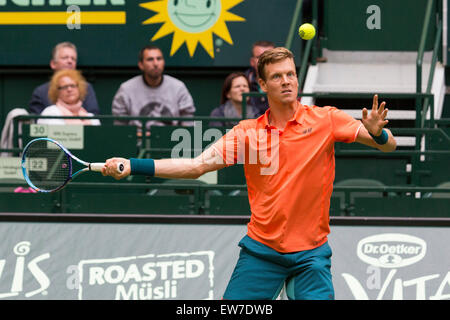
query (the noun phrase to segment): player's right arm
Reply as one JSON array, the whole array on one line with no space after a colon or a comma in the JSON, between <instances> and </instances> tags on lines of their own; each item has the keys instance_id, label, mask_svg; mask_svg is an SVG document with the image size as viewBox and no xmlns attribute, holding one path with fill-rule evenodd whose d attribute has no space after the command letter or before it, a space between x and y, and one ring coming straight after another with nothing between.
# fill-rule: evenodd
<instances>
[{"instance_id":1,"label":"player's right arm","mask_svg":"<svg viewBox=\"0 0 450 320\"><path fill-rule=\"evenodd\" d=\"M163 178L176 179L195 179L208 172L218 170L226 166L222 158L214 148L210 147L197 157L195 158L177 158L153 160L154 159L135 159L113 158L107 160L101 174L107 176L111 176L117 180L122 179L132 174L141 174ZM125 163L123 172L119 174L116 169L119 162Z\"/></svg>"}]
</instances>

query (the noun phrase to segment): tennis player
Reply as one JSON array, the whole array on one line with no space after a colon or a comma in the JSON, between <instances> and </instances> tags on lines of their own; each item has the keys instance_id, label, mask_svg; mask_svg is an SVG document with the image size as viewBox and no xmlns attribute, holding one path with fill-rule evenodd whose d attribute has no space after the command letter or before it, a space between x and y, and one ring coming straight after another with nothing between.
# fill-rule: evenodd
<instances>
[{"instance_id":1,"label":"tennis player","mask_svg":"<svg viewBox=\"0 0 450 320\"><path fill-rule=\"evenodd\" d=\"M386 153L396 150L396 141L390 131L384 128L388 122L385 101L378 105L378 97L374 94L372 110L363 109L361 122L335 107L303 106L298 100L298 83L293 54L286 48L278 47L264 52L259 58L258 69L260 86L267 95L270 108L260 118L243 120L198 157L191 159L132 159L114 158L107 160L103 173L119 180L131 174L152 175L163 178L197 178L205 173L238 163L244 163L251 214L246 236L238 243L241 249L239 258L223 297L225 299L275 299L285 283L287 296L291 299L335 299L331 273L331 251L327 237L330 231L329 222L329 210L335 172L334 142L356 142L379 149ZM117 162L125 162L125 170L121 175L116 172Z\"/></svg>"}]
</instances>

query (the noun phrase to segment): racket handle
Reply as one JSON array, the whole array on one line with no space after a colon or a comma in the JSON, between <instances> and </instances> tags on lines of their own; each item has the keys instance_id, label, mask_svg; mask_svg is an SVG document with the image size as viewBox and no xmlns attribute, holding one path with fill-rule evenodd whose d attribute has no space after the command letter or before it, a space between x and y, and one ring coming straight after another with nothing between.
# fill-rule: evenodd
<instances>
[{"instance_id":1,"label":"racket handle","mask_svg":"<svg viewBox=\"0 0 450 320\"><path fill-rule=\"evenodd\" d=\"M103 167L105 166L105 163L90 163L89 165L89 169L92 171L101 172ZM117 164L117 169L118 173L122 173L124 169L124 164L121 162Z\"/></svg>"},{"instance_id":2,"label":"racket handle","mask_svg":"<svg viewBox=\"0 0 450 320\"><path fill-rule=\"evenodd\" d=\"M99 172L101 172L103 167L105 166L105 163L90 163L89 166L89 170Z\"/></svg>"}]
</instances>

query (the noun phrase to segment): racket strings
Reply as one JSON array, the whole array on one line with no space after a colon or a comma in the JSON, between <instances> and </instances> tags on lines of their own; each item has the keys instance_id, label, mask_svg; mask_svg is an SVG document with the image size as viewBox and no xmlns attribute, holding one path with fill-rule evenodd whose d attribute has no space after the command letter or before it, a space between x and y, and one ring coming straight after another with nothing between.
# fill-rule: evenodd
<instances>
[{"instance_id":1,"label":"racket strings","mask_svg":"<svg viewBox=\"0 0 450 320\"><path fill-rule=\"evenodd\" d=\"M26 151L25 158L25 168L30 181L38 188L44 190L54 190L65 184L71 173L71 164L68 155L56 144L47 140L38 140L31 144Z\"/></svg>"}]
</instances>

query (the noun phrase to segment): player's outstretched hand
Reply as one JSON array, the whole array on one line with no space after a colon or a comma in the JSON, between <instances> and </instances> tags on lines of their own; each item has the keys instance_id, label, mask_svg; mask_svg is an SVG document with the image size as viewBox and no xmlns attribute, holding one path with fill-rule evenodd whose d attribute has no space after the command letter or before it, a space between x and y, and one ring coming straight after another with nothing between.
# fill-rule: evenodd
<instances>
[{"instance_id":1,"label":"player's outstretched hand","mask_svg":"<svg viewBox=\"0 0 450 320\"><path fill-rule=\"evenodd\" d=\"M372 108L370 114L366 108L363 108L362 113L362 122L367 130L374 136L379 136L384 126L390 121L386 120L388 109L384 107L387 104L383 101L378 107L378 95L375 94L373 98L373 103Z\"/></svg>"},{"instance_id":2,"label":"player's outstretched hand","mask_svg":"<svg viewBox=\"0 0 450 320\"><path fill-rule=\"evenodd\" d=\"M105 165L102 169L102 174L105 176L110 176L118 180L122 179L130 175L131 171L130 162L128 159L123 158L119 158L115 157L117 158L111 158L107 160L106 159ZM119 163L123 163L124 167L123 171L121 173L117 170Z\"/></svg>"}]
</instances>

